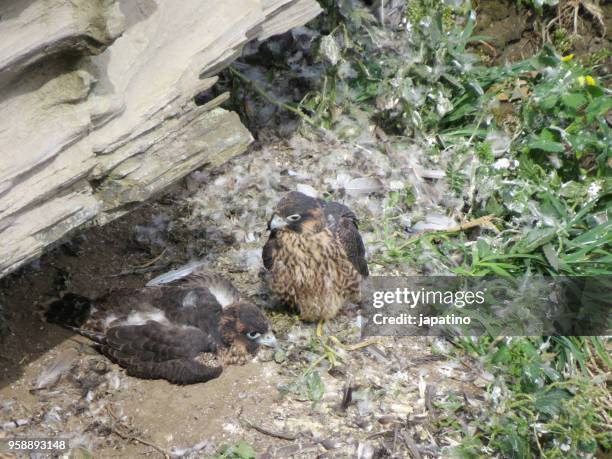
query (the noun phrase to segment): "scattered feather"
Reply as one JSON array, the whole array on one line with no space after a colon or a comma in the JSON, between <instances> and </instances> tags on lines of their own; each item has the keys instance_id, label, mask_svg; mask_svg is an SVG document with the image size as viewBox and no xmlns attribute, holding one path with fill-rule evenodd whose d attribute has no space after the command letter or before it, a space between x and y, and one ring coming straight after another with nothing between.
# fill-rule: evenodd
<instances>
[{"instance_id":1,"label":"scattered feather","mask_svg":"<svg viewBox=\"0 0 612 459\"><path fill-rule=\"evenodd\" d=\"M206 440L203 440L189 447L179 448L181 447L172 447L170 450L170 456L173 458L200 457L201 451L208 447L210 443Z\"/></svg>"},{"instance_id":2,"label":"scattered feather","mask_svg":"<svg viewBox=\"0 0 612 459\"><path fill-rule=\"evenodd\" d=\"M351 180L346 184L345 189L348 194L352 196L357 196L377 192L383 189L383 185L381 181L377 178L373 177L364 177L360 178L356 178Z\"/></svg>"},{"instance_id":3,"label":"scattered feather","mask_svg":"<svg viewBox=\"0 0 612 459\"><path fill-rule=\"evenodd\" d=\"M299 184L296 186L296 190L306 195L314 198L318 198L318 193L312 186L305 184Z\"/></svg>"},{"instance_id":4,"label":"scattered feather","mask_svg":"<svg viewBox=\"0 0 612 459\"><path fill-rule=\"evenodd\" d=\"M168 284L178 280L186 277L192 273L195 269L202 266L206 264L206 262L200 261L195 261L176 269L169 271L150 280L146 285L147 287L163 285L164 284Z\"/></svg>"},{"instance_id":5,"label":"scattered feather","mask_svg":"<svg viewBox=\"0 0 612 459\"><path fill-rule=\"evenodd\" d=\"M418 222L412 227L413 231L417 232L437 230L445 230L450 228L456 226L456 224L454 220L444 215L436 213L431 213L426 215L424 220Z\"/></svg>"},{"instance_id":6,"label":"scattered feather","mask_svg":"<svg viewBox=\"0 0 612 459\"><path fill-rule=\"evenodd\" d=\"M60 353L53 361L50 365L42 370L37 377L31 390L34 391L51 388L57 384L62 376L70 370L78 357L78 353L75 348L70 348Z\"/></svg>"},{"instance_id":7,"label":"scattered feather","mask_svg":"<svg viewBox=\"0 0 612 459\"><path fill-rule=\"evenodd\" d=\"M374 448L371 442L361 442L358 444L357 451L357 459L372 459L374 455Z\"/></svg>"}]
</instances>

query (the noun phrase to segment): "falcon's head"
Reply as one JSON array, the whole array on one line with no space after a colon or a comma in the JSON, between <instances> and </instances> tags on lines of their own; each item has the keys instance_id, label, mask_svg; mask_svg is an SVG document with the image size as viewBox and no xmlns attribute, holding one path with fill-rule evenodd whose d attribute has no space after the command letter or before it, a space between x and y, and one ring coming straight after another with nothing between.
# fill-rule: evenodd
<instances>
[{"instance_id":1,"label":"falcon's head","mask_svg":"<svg viewBox=\"0 0 612 459\"><path fill-rule=\"evenodd\" d=\"M325 219L323 210L319 201L316 199L299 192L288 192L278 203L274 213L268 224L268 229L275 231L291 231L299 233L316 233L322 230L325 226Z\"/></svg>"},{"instance_id":2,"label":"falcon's head","mask_svg":"<svg viewBox=\"0 0 612 459\"><path fill-rule=\"evenodd\" d=\"M261 346L275 347L277 343L274 335L271 331L269 322L261 310L252 303L245 301L239 301L229 306L223 308L220 324L220 331L224 344L228 347L236 349L243 353L256 354Z\"/></svg>"}]
</instances>

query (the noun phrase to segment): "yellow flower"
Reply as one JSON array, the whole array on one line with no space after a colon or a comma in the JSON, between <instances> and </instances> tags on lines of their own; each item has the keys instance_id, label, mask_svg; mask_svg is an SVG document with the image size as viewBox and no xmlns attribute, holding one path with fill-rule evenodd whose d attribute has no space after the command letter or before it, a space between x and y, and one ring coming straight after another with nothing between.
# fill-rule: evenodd
<instances>
[{"instance_id":1,"label":"yellow flower","mask_svg":"<svg viewBox=\"0 0 612 459\"><path fill-rule=\"evenodd\" d=\"M584 86L586 81L584 76L578 76L577 79L577 81L580 86Z\"/></svg>"},{"instance_id":2,"label":"yellow flower","mask_svg":"<svg viewBox=\"0 0 612 459\"><path fill-rule=\"evenodd\" d=\"M569 54L567 55L562 57L561 60L563 62L568 62L572 60L574 56L574 54Z\"/></svg>"},{"instance_id":3,"label":"yellow flower","mask_svg":"<svg viewBox=\"0 0 612 459\"><path fill-rule=\"evenodd\" d=\"M585 81L588 86L594 86L596 85L596 81L595 80L592 76L588 75L585 77Z\"/></svg>"}]
</instances>

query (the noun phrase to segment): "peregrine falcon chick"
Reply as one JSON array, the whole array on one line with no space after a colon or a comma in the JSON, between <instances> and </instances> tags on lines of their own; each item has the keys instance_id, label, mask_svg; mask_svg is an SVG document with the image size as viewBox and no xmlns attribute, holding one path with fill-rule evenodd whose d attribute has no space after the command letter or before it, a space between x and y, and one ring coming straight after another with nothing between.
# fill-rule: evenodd
<instances>
[{"instance_id":1,"label":"peregrine falcon chick","mask_svg":"<svg viewBox=\"0 0 612 459\"><path fill-rule=\"evenodd\" d=\"M272 293L281 300L298 308L302 319L308 321L321 321L333 318L347 301L359 301L361 279L369 275L364 245L358 230L357 216L347 207L339 203L313 198L299 192L290 192L280 200L268 225L270 236L263 249L262 254L268 285Z\"/></svg>"},{"instance_id":2,"label":"peregrine falcon chick","mask_svg":"<svg viewBox=\"0 0 612 459\"><path fill-rule=\"evenodd\" d=\"M165 379L176 384L189 384L208 381L219 376L226 364L245 363L249 355L255 355L261 345L275 346L276 341L270 330L269 323L262 311L252 303L241 298L238 292L230 282L217 275L208 273L199 267L189 270L182 269L183 276L162 275L142 289L121 289L95 301L75 294L67 294L49 305L46 315L47 321L65 326L93 340L100 352L127 370L128 375L146 379Z\"/></svg>"}]
</instances>

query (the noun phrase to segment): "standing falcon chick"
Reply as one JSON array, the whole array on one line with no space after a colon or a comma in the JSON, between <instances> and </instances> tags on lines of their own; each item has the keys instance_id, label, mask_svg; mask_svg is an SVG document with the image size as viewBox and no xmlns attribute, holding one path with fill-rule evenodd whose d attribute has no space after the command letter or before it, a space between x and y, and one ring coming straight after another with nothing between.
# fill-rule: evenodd
<instances>
[{"instance_id":1,"label":"standing falcon chick","mask_svg":"<svg viewBox=\"0 0 612 459\"><path fill-rule=\"evenodd\" d=\"M249 355L255 355L261 345L275 345L276 341L270 330L269 323L262 311L255 305L242 299L232 284L218 275L209 274L198 266L180 276L162 275L142 289L124 289L113 292L106 297L93 301L79 295L69 294L49 305L46 315L48 321L66 326L96 342L100 352L127 370L128 375L146 379L164 379L177 384L189 384L203 382L218 377L226 364L245 363Z\"/></svg>"},{"instance_id":2,"label":"standing falcon chick","mask_svg":"<svg viewBox=\"0 0 612 459\"><path fill-rule=\"evenodd\" d=\"M262 254L264 265L268 272L267 279L270 290L281 300L298 308L302 319L308 321L321 321L333 318L347 301L359 301L361 280L369 274L365 254L365 248L357 227L358 221L356 215L347 207L339 203L313 198L299 192L290 192L280 200L268 225L270 236L263 249Z\"/></svg>"}]
</instances>

